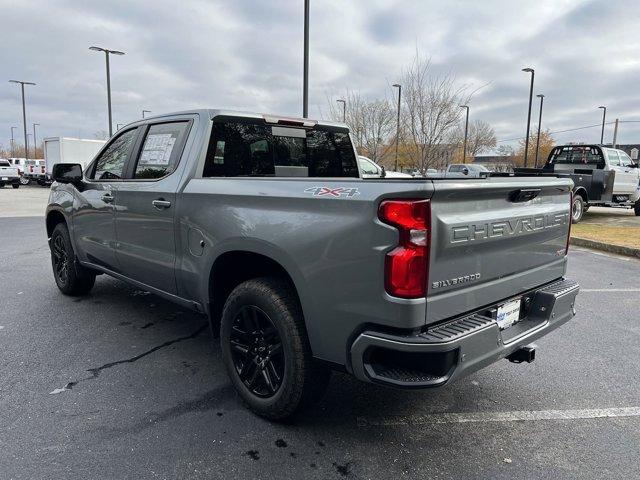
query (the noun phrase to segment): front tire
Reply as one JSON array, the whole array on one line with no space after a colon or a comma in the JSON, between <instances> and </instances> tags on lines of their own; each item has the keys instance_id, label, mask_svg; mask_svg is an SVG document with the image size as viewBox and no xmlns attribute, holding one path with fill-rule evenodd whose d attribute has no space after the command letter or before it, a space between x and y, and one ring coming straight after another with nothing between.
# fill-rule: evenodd
<instances>
[{"instance_id":1,"label":"front tire","mask_svg":"<svg viewBox=\"0 0 640 480\"><path fill-rule=\"evenodd\" d=\"M237 286L228 297L222 313L220 340L223 360L235 389L246 404L254 413L271 420L285 420L303 408L319 400L326 390L330 376L330 370L318 364L312 355L308 340L302 312L296 293L287 281L273 277L264 277L246 281Z\"/></svg>"},{"instance_id":2,"label":"front tire","mask_svg":"<svg viewBox=\"0 0 640 480\"><path fill-rule=\"evenodd\" d=\"M12 184L12 188L17 189L21 186L20 185L19 183L15 184Z\"/></svg>"},{"instance_id":3,"label":"front tire","mask_svg":"<svg viewBox=\"0 0 640 480\"><path fill-rule=\"evenodd\" d=\"M574 224L578 223L582 220L584 213L584 205L585 203L583 199L580 195L575 195L572 202L571 219Z\"/></svg>"},{"instance_id":4,"label":"front tire","mask_svg":"<svg viewBox=\"0 0 640 480\"><path fill-rule=\"evenodd\" d=\"M76 259L75 253L72 246L67 226L63 223L58 223L55 227L52 234L50 243L52 264L55 281L59 289L64 295L75 296L87 294L92 288L95 282L96 274L79 265Z\"/></svg>"},{"instance_id":5,"label":"front tire","mask_svg":"<svg viewBox=\"0 0 640 480\"><path fill-rule=\"evenodd\" d=\"M636 201L634 205L634 210L635 216L640 216L640 199Z\"/></svg>"}]
</instances>

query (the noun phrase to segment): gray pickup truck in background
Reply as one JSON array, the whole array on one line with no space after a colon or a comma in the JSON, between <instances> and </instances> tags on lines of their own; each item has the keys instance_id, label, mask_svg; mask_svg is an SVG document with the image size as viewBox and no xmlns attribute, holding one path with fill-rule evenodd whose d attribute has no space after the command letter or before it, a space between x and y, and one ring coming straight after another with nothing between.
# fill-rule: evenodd
<instances>
[{"instance_id":1,"label":"gray pickup truck in background","mask_svg":"<svg viewBox=\"0 0 640 480\"><path fill-rule=\"evenodd\" d=\"M122 127L82 172L79 164L57 164L45 219L57 287L66 295L87 294L93 287L96 275L105 273L209 316L214 336L220 336L222 357L235 389L253 411L272 420L285 419L322 396L332 369L346 371L367 382L408 389L439 387L505 357L515 362L532 361L536 350L529 344L574 317L578 284L565 278L570 220L571 180L551 177L424 178L362 179L348 129L342 124L215 110L198 110L150 118Z\"/></svg>"}]
</instances>

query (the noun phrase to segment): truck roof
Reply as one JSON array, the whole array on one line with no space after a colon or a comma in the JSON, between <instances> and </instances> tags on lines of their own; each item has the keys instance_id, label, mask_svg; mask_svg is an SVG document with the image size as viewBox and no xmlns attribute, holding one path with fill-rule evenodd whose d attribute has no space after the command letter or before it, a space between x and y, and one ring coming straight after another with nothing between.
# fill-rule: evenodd
<instances>
[{"instance_id":1,"label":"truck roof","mask_svg":"<svg viewBox=\"0 0 640 480\"><path fill-rule=\"evenodd\" d=\"M298 123L311 122L315 125L344 128L349 129L345 123L328 121L319 119L319 120L294 116L266 113L251 112L228 109L194 109L174 112L170 112L158 115L150 116L145 117L144 121L156 119L161 119L165 117L178 115L195 114L206 116L212 119L218 116L228 116L242 118L263 119L267 118L272 119L279 119ZM143 121L140 119L129 123L133 124Z\"/></svg>"}]
</instances>

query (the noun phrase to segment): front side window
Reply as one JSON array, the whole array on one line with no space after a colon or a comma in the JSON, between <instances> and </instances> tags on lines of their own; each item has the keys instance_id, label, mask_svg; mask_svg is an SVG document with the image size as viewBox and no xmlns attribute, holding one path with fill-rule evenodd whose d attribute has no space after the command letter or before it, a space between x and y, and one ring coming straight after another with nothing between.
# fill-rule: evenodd
<instances>
[{"instance_id":1,"label":"front side window","mask_svg":"<svg viewBox=\"0 0 640 480\"><path fill-rule=\"evenodd\" d=\"M157 179L166 176L173 172L177 164L180 154L177 148L187 126L187 122L174 122L161 124L151 125L146 135L142 149L139 155L134 173L134 179Z\"/></svg>"},{"instance_id":2,"label":"front side window","mask_svg":"<svg viewBox=\"0 0 640 480\"><path fill-rule=\"evenodd\" d=\"M631 159L625 152L621 151L619 151L620 163L621 166L626 167L630 166L633 163Z\"/></svg>"},{"instance_id":3,"label":"front side window","mask_svg":"<svg viewBox=\"0 0 640 480\"><path fill-rule=\"evenodd\" d=\"M232 177L241 176L272 177L359 177L355 154L347 132L319 127L312 129L294 128L268 125L263 120L253 122L234 121L214 123L208 152L203 173L203 177Z\"/></svg>"},{"instance_id":4,"label":"front side window","mask_svg":"<svg viewBox=\"0 0 640 480\"><path fill-rule=\"evenodd\" d=\"M100 180L113 180L122 179L125 165L134 141L136 137L137 129L134 128L120 135L110 143L100 156L96 162L91 179Z\"/></svg>"}]
</instances>

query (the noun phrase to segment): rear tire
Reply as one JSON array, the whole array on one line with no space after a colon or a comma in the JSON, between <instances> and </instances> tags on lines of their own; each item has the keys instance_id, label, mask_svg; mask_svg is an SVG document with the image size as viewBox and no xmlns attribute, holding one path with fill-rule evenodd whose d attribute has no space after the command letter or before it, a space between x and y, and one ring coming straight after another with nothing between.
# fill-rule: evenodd
<instances>
[{"instance_id":1,"label":"rear tire","mask_svg":"<svg viewBox=\"0 0 640 480\"><path fill-rule=\"evenodd\" d=\"M19 183L17 184L12 184L12 188L17 189L21 186L20 185Z\"/></svg>"},{"instance_id":2,"label":"rear tire","mask_svg":"<svg viewBox=\"0 0 640 480\"><path fill-rule=\"evenodd\" d=\"M71 242L67 226L63 223L58 223L55 227L52 234L50 243L52 264L55 281L59 289L64 295L75 296L87 294L92 288L95 282L95 273L88 269L78 264Z\"/></svg>"},{"instance_id":3,"label":"rear tire","mask_svg":"<svg viewBox=\"0 0 640 480\"><path fill-rule=\"evenodd\" d=\"M332 372L313 359L308 340L302 312L295 290L285 280L273 277L264 277L246 281L237 286L226 300L222 315L220 340L223 360L235 389L249 408L258 415L271 420L286 420L297 412L319 400L326 390Z\"/></svg>"},{"instance_id":4,"label":"rear tire","mask_svg":"<svg viewBox=\"0 0 640 480\"><path fill-rule=\"evenodd\" d=\"M583 217L584 213L584 205L585 203L583 199L580 195L575 195L572 202L571 216L572 222L575 224L580 222Z\"/></svg>"},{"instance_id":5,"label":"rear tire","mask_svg":"<svg viewBox=\"0 0 640 480\"><path fill-rule=\"evenodd\" d=\"M640 199L636 201L634 205L634 212L636 216L640 216Z\"/></svg>"},{"instance_id":6,"label":"rear tire","mask_svg":"<svg viewBox=\"0 0 640 480\"><path fill-rule=\"evenodd\" d=\"M20 184L23 185L28 185L30 183L30 179L24 176L20 177Z\"/></svg>"}]
</instances>

